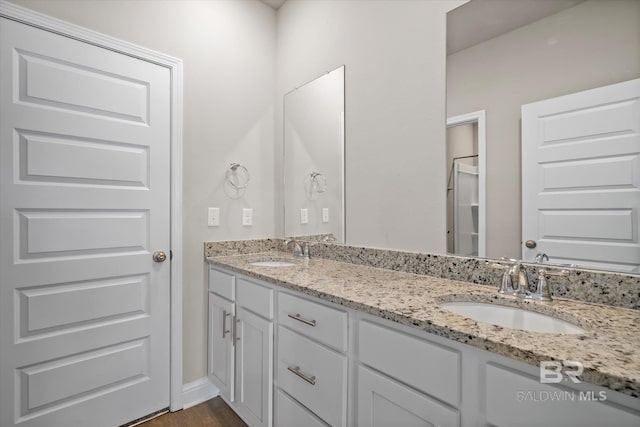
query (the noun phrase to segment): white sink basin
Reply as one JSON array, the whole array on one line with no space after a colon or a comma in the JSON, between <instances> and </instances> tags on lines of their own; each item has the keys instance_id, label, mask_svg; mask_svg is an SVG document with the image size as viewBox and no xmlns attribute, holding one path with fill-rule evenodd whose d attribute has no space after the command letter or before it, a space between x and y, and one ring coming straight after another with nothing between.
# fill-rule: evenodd
<instances>
[{"instance_id":1,"label":"white sink basin","mask_svg":"<svg viewBox=\"0 0 640 427\"><path fill-rule=\"evenodd\" d=\"M566 321L547 315L518 308L486 303L474 302L446 302L438 304L442 307L452 312L477 321L504 327L532 332L547 333L580 334L587 333L584 329Z\"/></svg>"},{"instance_id":2,"label":"white sink basin","mask_svg":"<svg viewBox=\"0 0 640 427\"><path fill-rule=\"evenodd\" d=\"M254 261L249 263L249 264L254 266L269 267L288 267L297 265L293 262L277 260L262 260L260 261Z\"/></svg>"}]
</instances>

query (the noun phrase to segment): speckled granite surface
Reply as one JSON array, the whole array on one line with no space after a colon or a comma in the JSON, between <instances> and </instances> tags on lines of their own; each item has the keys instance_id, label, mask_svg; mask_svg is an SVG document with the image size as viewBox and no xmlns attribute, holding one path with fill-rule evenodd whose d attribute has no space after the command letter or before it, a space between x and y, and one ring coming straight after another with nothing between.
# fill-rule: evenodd
<instances>
[{"instance_id":1,"label":"speckled granite surface","mask_svg":"<svg viewBox=\"0 0 640 427\"><path fill-rule=\"evenodd\" d=\"M484 285L497 286L501 280L501 272L487 267L485 259L386 250L313 242L310 251L313 258L321 258L354 264L362 265L473 283ZM553 296L600 304L636 309L640 310L640 275L632 275L617 273L565 268L569 273L568 277L554 277L549 279L550 289ZM263 239L232 242L205 242L205 257L277 250L286 251L283 239ZM527 269L532 289L537 282L537 268L535 264L529 264ZM550 271L560 271L564 268L545 266Z\"/></svg>"},{"instance_id":2,"label":"speckled granite surface","mask_svg":"<svg viewBox=\"0 0 640 427\"><path fill-rule=\"evenodd\" d=\"M640 311L561 299L548 303L501 298L494 288L467 283L319 258L299 261L286 252L270 251L265 253L254 253L231 256L209 256L208 262L246 275L399 323L418 328L422 330L536 366L543 360L575 360L584 363L583 380L609 388L640 399L640 358L636 355L640 345ZM515 306L524 306L528 309L553 315L583 327L587 332L582 335L573 335L532 333L478 322L452 313L439 306L438 302L461 300L487 302ZM249 262L266 259L290 260L297 265L290 267L253 267Z\"/></svg>"}]
</instances>

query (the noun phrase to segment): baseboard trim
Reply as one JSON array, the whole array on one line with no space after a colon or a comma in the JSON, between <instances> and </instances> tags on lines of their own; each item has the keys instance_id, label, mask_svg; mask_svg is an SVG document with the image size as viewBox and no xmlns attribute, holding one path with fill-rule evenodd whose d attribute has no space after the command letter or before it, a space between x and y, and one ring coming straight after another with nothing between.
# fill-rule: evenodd
<instances>
[{"instance_id":1,"label":"baseboard trim","mask_svg":"<svg viewBox=\"0 0 640 427\"><path fill-rule=\"evenodd\" d=\"M215 385L211 383L207 377L204 377L194 381L183 385L182 396L183 410L208 400L219 395L219 390Z\"/></svg>"}]
</instances>

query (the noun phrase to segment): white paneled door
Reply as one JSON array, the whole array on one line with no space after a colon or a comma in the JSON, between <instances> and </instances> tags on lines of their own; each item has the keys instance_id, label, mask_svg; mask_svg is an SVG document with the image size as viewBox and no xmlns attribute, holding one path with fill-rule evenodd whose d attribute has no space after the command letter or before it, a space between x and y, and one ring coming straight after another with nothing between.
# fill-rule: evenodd
<instances>
[{"instance_id":1,"label":"white paneled door","mask_svg":"<svg viewBox=\"0 0 640 427\"><path fill-rule=\"evenodd\" d=\"M532 260L538 252L545 252L552 262L573 263L585 267L611 269L640 273L640 79L629 81L530 104L522 106L522 201L523 259ZM528 239L537 243L536 248L529 248L524 244Z\"/></svg>"},{"instance_id":2,"label":"white paneled door","mask_svg":"<svg viewBox=\"0 0 640 427\"><path fill-rule=\"evenodd\" d=\"M0 425L40 427L117 426L169 406L170 205L170 69L4 18L0 23ZM167 253L166 262L155 262L151 255L157 250Z\"/></svg>"}]
</instances>

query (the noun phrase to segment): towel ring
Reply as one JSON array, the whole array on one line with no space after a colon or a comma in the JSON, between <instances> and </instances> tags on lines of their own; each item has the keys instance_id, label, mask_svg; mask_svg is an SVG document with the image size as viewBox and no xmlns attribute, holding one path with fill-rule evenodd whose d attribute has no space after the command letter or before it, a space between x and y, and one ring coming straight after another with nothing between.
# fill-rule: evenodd
<instances>
[{"instance_id":1,"label":"towel ring","mask_svg":"<svg viewBox=\"0 0 640 427\"><path fill-rule=\"evenodd\" d=\"M225 181L232 187L236 189L243 189L247 187L250 181L250 175L246 167L238 163L231 163L229 168L225 174Z\"/></svg>"},{"instance_id":2,"label":"towel ring","mask_svg":"<svg viewBox=\"0 0 640 427\"><path fill-rule=\"evenodd\" d=\"M327 182L326 178L323 174L313 171L310 175L310 187L311 192L322 193L326 191L327 187Z\"/></svg>"}]
</instances>

